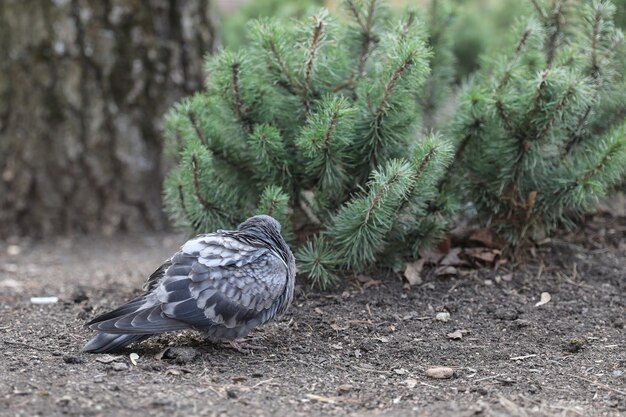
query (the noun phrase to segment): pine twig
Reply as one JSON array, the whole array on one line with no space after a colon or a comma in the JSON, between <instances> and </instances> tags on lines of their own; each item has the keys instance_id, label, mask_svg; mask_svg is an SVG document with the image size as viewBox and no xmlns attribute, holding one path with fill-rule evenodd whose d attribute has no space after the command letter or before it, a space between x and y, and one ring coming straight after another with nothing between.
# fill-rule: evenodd
<instances>
[{"instance_id":1,"label":"pine twig","mask_svg":"<svg viewBox=\"0 0 626 417\"><path fill-rule=\"evenodd\" d=\"M399 179L400 175L397 171L389 179L383 183L375 194L366 211L366 214L364 219L364 223L368 222L370 217L373 212L377 207L382 199L384 194L386 193L390 186L394 184Z\"/></svg>"},{"instance_id":2,"label":"pine twig","mask_svg":"<svg viewBox=\"0 0 626 417\"><path fill-rule=\"evenodd\" d=\"M242 122L247 132L250 133L252 130L253 123L248 116L246 110L243 105L242 100L240 89L240 65L237 61L231 65L231 77L232 87L234 99L234 108L235 114L238 120Z\"/></svg>"},{"instance_id":3,"label":"pine twig","mask_svg":"<svg viewBox=\"0 0 626 417\"><path fill-rule=\"evenodd\" d=\"M546 21L547 19L546 13L545 12L542 7L538 4L537 0L531 0L531 2L536 11L540 17L542 21Z\"/></svg>"},{"instance_id":4,"label":"pine twig","mask_svg":"<svg viewBox=\"0 0 626 417\"><path fill-rule=\"evenodd\" d=\"M557 46L557 42L560 34L561 34L561 21L563 16L562 11L562 0L556 0L555 3L554 9L551 16L552 25L551 32L546 44L546 60L548 67L551 66Z\"/></svg>"},{"instance_id":5,"label":"pine twig","mask_svg":"<svg viewBox=\"0 0 626 417\"><path fill-rule=\"evenodd\" d=\"M321 37L324 24L323 19L316 19L316 20L313 32L307 53L307 57L305 65L304 83L303 92L303 97L305 109L308 113L310 109L309 96L312 78L313 68L314 63L319 46L319 42Z\"/></svg>"},{"instance_id":6,"label":"pine twig","mask_svg":"<svg viewBox=\"0 0 626 417\"><path fill-rule=\"evenodd\" d=\"M195 116L191 110L190 109L187 113L188 118L192 126L197 137L203 146L207 149L209 149L209 143L208 141L200 129L199 125L197 123Z\"/></svg>"},{"instance_id":7,"label":"pine twig","mask_svg":"<svg viewBox=\"0 0 626 417\"><path fill-rule=\"evenodd\" d=\"M566 106L570 99L575 93L575 89L570 86L565 92L556 104L555 104L549 117L542 126L537 133L535 138L538 139L542 137L552 126L556 120L562 109Z\"/></svg>"},{"instance_id":8,"label":"pine twig","mask_svg":"<svg viewBox=\"0 0 626 417\"><path fill-rule=\"evenodd\" d=\"M199 203L207 210L212 210L217 212L223 214L222 210L210 203L203 195L200 188L199 174L198 171L199 170L196 153L192 154L192 179L194 191L194 194Z\"/></svg>"},{"instance_id":9,"label":"pine twig","mask_svg":"<svg viewBox=\"0 0 626 417\"><path fill-rule=\"evenodd\" d=\"M509 62L501 80L496 89L496 93L500 92L504 88L508 82L510 78L513 67L515 63L519 57L529 38L531 33L531 29L526 29L520 38L514 50L514 54Z\"/></svg>"},{"instance_id":10,"label":"pine twig","mask_svg":"<svg viewBox=\"0 0 626 417\"><path fill-rule=\"evenodd\" d=\"M592 24L592 33L591 56L591 65L590 69L592 77L597 78L599 74L599 68L597 60L598 50L598 44L600 40L600 26L602 22L602 13L604 5L602 3L598 3L593 19Z\"/></svg>"},{"instance_id":11,"label":"pine twig","mask_svg":"<svg viewBox=\"0 0 626 417\"><path fill-rule=\"evenodd\" d=\"M285 78L285 82L279 82L278 84L286 89L289 93L293 95L297 95L296 86L289 72L285 62L282 58L274 41L268 38L268 42L270 49L270 51L274 59L278 65L280 70L280 74Z\"/></svg>"},{"instance_id":12,"label":"pine twig","mask_svg":"<svg viewBox=\"0 0 626 417\"><path fill-rule=\"evenodd\" d=\"M386 84L381 98L373 115L377 125L380 123L380 118L383 112L384 108L388 102L389 98L397 83L402 76L410 67L413 63L413 60L417 53L417 49L412 49L408 55L402 62L395 70L390 78Z\"/></svg>"},{"instance_id":13,"label":"pine twig","mask_svg":"<svg viewBox=\"0 0 626 417\"><path fill-rule=\"evenodd\" d=\"M178 194L180 207L184 216L187 217L187 213L186 202L185 204L183 189L182 184L179 183L177 189L178 187Z\"/></svg>"}]
</instances>

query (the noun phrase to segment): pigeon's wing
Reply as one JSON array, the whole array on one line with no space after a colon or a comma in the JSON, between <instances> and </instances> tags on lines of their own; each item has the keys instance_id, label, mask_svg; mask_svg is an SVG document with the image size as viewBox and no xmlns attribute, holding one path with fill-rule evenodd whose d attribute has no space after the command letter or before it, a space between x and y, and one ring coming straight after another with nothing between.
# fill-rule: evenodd
<instances>
[{"instance_id":1,"label":"pigeon's wing","mask_svg":"<svg viewBox=\"0 0 626 417\"><path fill-rule=\"evenodd\" d=\"M140 334L157 333L191 327L201 328L216 325L222 325L228 328L237 327L256 319L260 323L267 321L276 313L276 301L285 290L287 279L287 267L280 257L267 247L248 244L226 234L208 234L191 239L161 268L154 273L155 279L149 280L149 293L116 310L122 314L107 314L104 321L96 319L90 327L107 333L131 333Z\"/></svg>"},{"instance_id":2,"label":"pigeon's wing","mask_svg":"<svg viewBox=\"0 0 626 417\"><path fill-rule=\"evenodd\" d=\"M160 280L165 274L166 270L171 266L171 259L166 260L157 270L152 273L146 282L143 287L144 291L150 291L154 289L158 284Z\"/></svg>"},{"instance_id":3,"label":"pigeon's wing","mask_svg":"<svg viewBox=\"0 0 626 417\"><path fill-rule=\"evenodd\" d=\"M287 281L287 267L278 255L269 248L246 243L226 234L210 234L190 240L172 260L172 265L166 272L162 283L156 295L163 304L163 310L166 316L189 323L195 327L202 327L218 324L230 328L237 327L257 317L263 322L263 316L274 309L275 303L284 291Z\"/></svg>"}]
</instances>

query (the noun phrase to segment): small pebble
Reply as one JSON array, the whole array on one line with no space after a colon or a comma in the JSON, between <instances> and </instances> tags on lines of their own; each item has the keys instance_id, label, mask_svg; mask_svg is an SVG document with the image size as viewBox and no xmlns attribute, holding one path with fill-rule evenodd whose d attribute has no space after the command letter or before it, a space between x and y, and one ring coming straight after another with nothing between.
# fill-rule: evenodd
<instances>
[{"instance_id":1,"label":"small pebble","mask_svg":"<svg viewBox=\"0 0 626 417\"><path fill-rule=\"evenodd\" d=\"M196 349L189 347L171 347L164 353L164 357L168 359L174 359L177 364L185 364L190 362L200 354Z\"/></svg>"},{"instance_id":2,"label":"small pebble","mask_svg":"<svg viewBox=\"0 0 626 417\"><path fill-rule=\"evenodd\" d=\"M425 373L428 377L436 379L448 379L452 377L454 373L453 369L448 367L443 367L439 366L441 367L435 367L427 369Z\"/></svg>"},{"instance_id":3,"label":"small pebble","mask_svg":"<svg viewBox=\"0 0 626 417\"><path fill-rule=\"evenodd\" d=\"M568 352L573 353L575 353L579 351L584 348L586 344L586 340L581 338L573 338L567 341L566 341L564 345L564 349Z\"/></svg>"},{"instance_id":4,"label":"small pebble","mask_svg":"<svg viewBox=\"0 0 626 417\"><path fill-rule=\"evenodd\" d=\"M11 256L15 256L20 255L21 251L22 251L20 246L16 245L9 245L7 248L7 254Z\"/></svg>"},{"instance_id":5,"label":"small pebble","mask_svg":"<svg viewBox=\"0 0 626 417\"><path fill-rule=\"evenodd\" d=\"M79 364L84 362L84 359L78 356L68 354L63 356L63 361L68 364Z\"/></svg>"},{"instance_id":6,"label":"small pebble","mask_svg":"<svg viewBox=\"0 0 626 417\"><path fill-rule=\"evenodd\" d=\"M497 309L494 314L497 319L508 321L513 321L517 319L518 319L518 314L515 310L503 309Z\"/></svg>"},{"instance_id":7,"label":"small pebble","mask_svg":"<svg viewBox=\"0 0 626 417\"><path fill-rule=\"evenodd\" d=\"M343 384L338 387L339 392L348 392L353 390L354 388L354 386L350 384Z\"/></svg>"},{"instance_id":8,"label":"small pebble","mask_svg":"<svg viewBox=\"0 0 626 417\"><path fill-rule=\"evenodd\" d=\"M124 371L129 369L129 367L126 363L120 362L113 362L112 365L112 369L116 371Z\"/></svg>"},{"instance_id":9,"label":"small pebble","mask_svg":"<svg viewBox=\"0 0 626 417\"><path fill-rule=\"evenodd\" d=\"M435 319L439 321L446 322L448 322L450 319L450 313L446 312L440 312L436 314Z\"/></svg>"}]
</instances>

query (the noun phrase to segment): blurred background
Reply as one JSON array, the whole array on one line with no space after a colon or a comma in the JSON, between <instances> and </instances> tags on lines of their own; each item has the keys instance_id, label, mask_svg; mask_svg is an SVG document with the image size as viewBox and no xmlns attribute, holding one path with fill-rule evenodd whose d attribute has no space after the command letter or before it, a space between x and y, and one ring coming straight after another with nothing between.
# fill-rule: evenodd
<instances>
[{"instance_id":1,"label":"blurred background","mask_svg":"<svg viewBox=\"0 0 626 417\"><path fill-rule=\"evenodd\" d=\"M340 2L315 0L105 0L0 0L0 237L28 235L38 237L56 234L134 232L168 228L161 201L162 180L170 165L162 150L161 125L163 114L176 101L202 88L204 56L224 47L236 48L246 42L244 29L249 20L261 16L302 16L320 7L340 9ZM531 0L452 0L446 2L448 16L445 29L453 45L455 85L459 85L479 67L481 53L497 47L504 31L520 16L532 8ZM429 10L438 0L393 1L391 5L399 10L408 6ZM616 0L618 26L626 27L626 0Z\"/></svg>"}]
</instances>

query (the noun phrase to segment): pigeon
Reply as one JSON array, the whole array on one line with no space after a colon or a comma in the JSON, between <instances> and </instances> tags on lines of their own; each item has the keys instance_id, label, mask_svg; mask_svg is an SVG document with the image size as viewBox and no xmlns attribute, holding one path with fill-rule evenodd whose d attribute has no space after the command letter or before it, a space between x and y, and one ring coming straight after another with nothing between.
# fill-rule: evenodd
<instances>
[{"instance_id":1,"label":"pigeon","mask_svg":"<svg viewBox=\"0 0 626 417\"><path fill-rule=\"evenodd\" d=\"M293 297L296 269L294 256L282 236L279 222L267 215L258 215L249 218L232 231L219 230L215 233L198 235L185 243L181 249L156 270L149 278L144 287L144 293L114 310L99 316L87 323L87 327L100 332L83 347L84 352L103 353L115 351L132 343L144 340L155 334L186 329L197 329L213 341L233 342L246 337L251 330L282 315L291 303Z\"/></svg>"}]
</instances>

